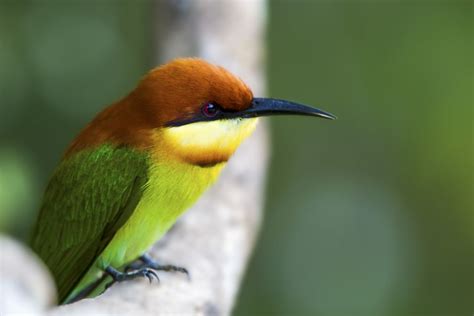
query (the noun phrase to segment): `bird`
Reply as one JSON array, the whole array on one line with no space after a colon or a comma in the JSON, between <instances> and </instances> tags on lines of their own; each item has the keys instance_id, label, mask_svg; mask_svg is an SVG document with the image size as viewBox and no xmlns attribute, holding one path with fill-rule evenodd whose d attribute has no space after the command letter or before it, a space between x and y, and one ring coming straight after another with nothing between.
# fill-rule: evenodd
<instances>
[{"instance_id":1,"label":"bird","mask_svg":"<svg viewBox=\"0 0 474 316\"><path fill-rule=\"evenodd\" d=\"M32 233L30 245L51 271L57 287L59 304L71 303L86 297L98 296L112 283L142 277L159 279L155 271L175 271L187 273L185 268L172 265L161 265L147 253L150 247L168 231L184 211L190 208L214 182L239 145L254 131L259 117L274 115L303 115L331 119L336 117L325 111L294 102L270 98L254 97L250 88L239 78L224 68L198 58L177 58L148 72L129 94L101 111L76 136L65 151L47 184Z\"/></svg>"}]
</instances>

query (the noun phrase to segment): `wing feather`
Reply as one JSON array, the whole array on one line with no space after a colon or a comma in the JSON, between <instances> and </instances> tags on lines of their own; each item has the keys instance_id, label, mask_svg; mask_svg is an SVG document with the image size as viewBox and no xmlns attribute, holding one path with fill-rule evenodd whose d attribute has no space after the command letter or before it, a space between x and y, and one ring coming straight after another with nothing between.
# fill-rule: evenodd
<instances>
[{"instance_id":1,"label":"wing feather","mask_svg":"<svg viewBox=\"0 0 474 316\"><path fill-rule=\"evenodd\" d=\"M63 160L55 171L46 189L36 226L32 237L32 247L46 263L55 278L58 288L60 301L65 299L110 241L119 228L126 222L135 209L140 199L147 180L147 157L144 153L124 147L114 147L109 145L89 150L83 150Z\"/></svg>"}]
</instances>

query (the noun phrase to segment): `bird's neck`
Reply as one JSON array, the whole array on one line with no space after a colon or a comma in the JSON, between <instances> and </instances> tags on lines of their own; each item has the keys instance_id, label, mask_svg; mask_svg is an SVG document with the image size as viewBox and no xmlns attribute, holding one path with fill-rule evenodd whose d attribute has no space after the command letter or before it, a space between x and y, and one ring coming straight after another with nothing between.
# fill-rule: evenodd
<instances>
[{"instance_id":1,"label":"bird's neck","mask_svg":"<svg viewBox=\"0 0 474 316\"><path fill-rule=\"evenodd\" d=\"M156 145L154 150L161 154L165 154L183 162L202 167L210 167L227 162L243 140L247 138L254 130L258 119L234 119L232 120L221 120L215 121L194 123L176 127L169 127L158 130L154 136Z\"/></svg>"}]
</instances>

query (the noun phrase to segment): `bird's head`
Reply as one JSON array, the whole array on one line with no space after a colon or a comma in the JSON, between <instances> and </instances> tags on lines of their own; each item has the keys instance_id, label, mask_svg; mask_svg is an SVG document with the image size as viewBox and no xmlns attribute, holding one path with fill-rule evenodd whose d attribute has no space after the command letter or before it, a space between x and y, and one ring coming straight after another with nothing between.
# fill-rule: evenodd
<instances>
[{"instance_id":1,"label":"bird's head","mask_svg":"<svg viewBox=\"0 0 474 316\"><path fill-rule=\"evenodd\" d=\"M288 114L307 115L333 119L333 115L314 108L287 101L265 98L254 98L251 90L243 81L222 67L211 64L201 59L195 58L180 58L170 62L149 72L142 80L132 94L139 103L147 106L151 114L160 125L171 127L175 127L202 122L233 120L280 114Z\"/></svg>"},{"instance_id":2,"label":"bird's head","mask_svg":"<svg viewBox=\"0 0 474 316\"><path fill-rule=\"evenodd\" d=\"M150 115L156 120L156 124L163 127L160 136L172 144L173 150L182 158L187 161L209 165L219 162L226 162L243 140L254 130L258 117L279 114L291 114L308 115L326 118L334 118L331 114L306 106L286 101L264 98L255 98L249 87L240 79L222 67L211 64L201 59L193 58L177 59L154 70L144 77L134 93L141 104L146 104L150 110Z\"/></svg>"},{"instance_id":3,"label":"bird's head","mask_svg":"<svg viewBox=\"0 0 474 316\"><path fill-rule=\"evenodd\" d=\"M244 82L223 68L209 63L201 59L193 58L184 58L174 60L149 72L142 80L132 94L138 103L146 106L158 125L166 127L187 125L200 122L206 122L224 119L225 114L244 110L250 106L253 96L251 90Z\"/></svg>"},{"instance_id":4,"label":"bird's head","mask_svg":"<svg viewBox=\"0 0 474 316\"><path fill-rule=\"evenodd\" d=\"M197 58L183 58L174 60L149 72L140 82L134 91L125 99L103 111L91 124L92 127L102 125L100 132L93 133L96 140L102 136L106 138L119 139L121 143L148 142L143 140L149 137L136 135L152 135L152 143L160 143L161 148L166 145L166 150L183 161L203 165L210 165L227 161L243 140L252 133L260 116L287 114L305 115L333 119L333 115L311 107L287 101L267 98L256 98L248 86L240 79L221 67Z\"/></svg>"}]
</instances>

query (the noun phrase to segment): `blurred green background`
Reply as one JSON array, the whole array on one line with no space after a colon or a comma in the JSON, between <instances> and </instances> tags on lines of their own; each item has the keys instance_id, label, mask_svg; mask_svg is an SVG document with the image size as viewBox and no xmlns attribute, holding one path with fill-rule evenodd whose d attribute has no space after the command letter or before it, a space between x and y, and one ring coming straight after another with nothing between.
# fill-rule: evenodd
<instances>
[{"instance_id":1,"label":"blurred green background","mask_svg":"<svg viewBox=\"0 0 474 316\"><path fill-rule=\"evenodd\" d=\"M235 310L235 315L471 315L474 311L474 283L473 130L474 80L473 76L474 4L470 1L270 1L269 6L268 45L269 95L317 105L338 115L340 120L330 122L299 118L272 118L273 154L267 192L266 219ZM65 147L82 126L99 110L132 89L143 73L152 67L152 13L150 2L72 1L0 1L0 230L24 239L30 228L47 180Z\"/></svg>"}]
</instances>

